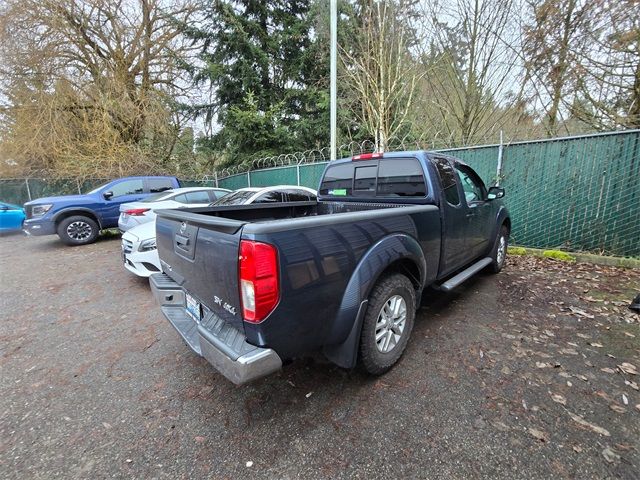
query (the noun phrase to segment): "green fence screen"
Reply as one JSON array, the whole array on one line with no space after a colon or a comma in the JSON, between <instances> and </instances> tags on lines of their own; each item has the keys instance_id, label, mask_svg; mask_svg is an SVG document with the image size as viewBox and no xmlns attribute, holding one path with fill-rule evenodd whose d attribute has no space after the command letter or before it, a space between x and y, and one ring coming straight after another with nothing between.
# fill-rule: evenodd
<instances>
[{"instance_id":1,"label":"green fence screen","mask_svg":"<svg viewBox=\"0 0 640 480\"><path fill-rule=\"evenodd\" d=\"M463 160L475 169L488 185L494 185L497 179L506 190L505 201L512 215L512 243L537 248L559 248L575 251L585 251L626 256L640 257L640 130L627 131L508 144L502 147L502 166L498 173L499 145L442 150ZM296 184L317 188L326 162L320 162L256 170L221 178L217 182L219 187L231 189L288 184ZM92 180L81 183L73 180L55 182L35 179L0 179L0 200L20 205L31 198L88 191L105 180ZM215 186L215 181L210 179L205 181L187 180L182 184Z\"/></svg>"}]
</instances>

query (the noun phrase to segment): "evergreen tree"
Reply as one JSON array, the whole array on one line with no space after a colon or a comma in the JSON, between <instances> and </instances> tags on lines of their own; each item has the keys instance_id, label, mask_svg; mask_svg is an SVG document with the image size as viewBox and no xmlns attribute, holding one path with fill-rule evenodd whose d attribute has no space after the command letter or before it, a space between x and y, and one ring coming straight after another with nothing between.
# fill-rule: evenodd
<instances>
[{"instance_id":1,"label":"evergreen tree","mask_svg":"<svg viewBox=\"0 0 640 480\"><path fill-rule=\"evenodd\" d=\"M202 66L193 70L195 80L198 85L210 87L215 102L200 107L198 113L218 124L219 130L204 142L207 148L225 152L228 163L240 163L250 157L277 154L324 146L328 143L328 50L324 47L315 27L320 7L305 0L282 0L275 2L265 2L261 0L211 0L203 7L204 17L199 26L186 28L185 34L203 45L199 57Z\"/></svg>"}]
</instances>

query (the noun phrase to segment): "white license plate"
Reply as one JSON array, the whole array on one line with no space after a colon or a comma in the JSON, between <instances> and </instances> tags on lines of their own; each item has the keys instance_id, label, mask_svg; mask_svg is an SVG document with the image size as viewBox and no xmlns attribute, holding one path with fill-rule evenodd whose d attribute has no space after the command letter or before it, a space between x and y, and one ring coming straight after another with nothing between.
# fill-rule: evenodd
<instances>
[{"instance_id":1,"label":"white license plate","mask_svg":"<svg viewBox=\"0 0 640 480\"><path fill-rule=\"evenodd\" d=\"M195 321L199 323L201 319L201 305L197 300L187 293L186 294L186 308L187 312Z\"/></svg>"}]
</instances>

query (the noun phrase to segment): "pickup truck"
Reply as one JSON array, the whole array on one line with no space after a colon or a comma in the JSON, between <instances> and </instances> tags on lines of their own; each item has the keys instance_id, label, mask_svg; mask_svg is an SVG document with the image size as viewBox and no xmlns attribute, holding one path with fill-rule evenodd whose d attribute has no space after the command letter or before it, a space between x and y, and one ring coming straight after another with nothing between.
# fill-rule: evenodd
<instances>
[{"instance_id":1,"label":"pickup truck","mask_svg":"<svg viewBox=\"0 0 640 480\"><path fill-rule=\"evenodd\" d=\"M89 244L96 240L101 230L118 227L121 204L140 200L152 194L179 187L180 183L176 177L156 176L130 177L117 179L98 187L86 194L80 195L70 195L40 198L24 204L26 215L23 228L27 234L39 236L57 234L65 244L73 246Z\"/></svg>"},{"instance_id":2,"label":"pickup truck","mask_svg":"<svg viewBox=\"0 0 640 480\"><path fill-rule=\"evenodd\" d=\"M377 375L388 371L400 358L410 336L423 291L428 285L447 292L481 270L500 271L505 261L511 221L502 199L505 190L499 187L486 188L480 177L460 160L438 153L419 151L365 154L330 162L323 173L316 202L168 210L159 210L156 223L157 245L163 272L150 276L150 285L161 310L189 346L233 382L239 385L279 370L284 362L318 350L340 367L354 368L359 362L367 373Z\"/></svg>"}]
</instances>

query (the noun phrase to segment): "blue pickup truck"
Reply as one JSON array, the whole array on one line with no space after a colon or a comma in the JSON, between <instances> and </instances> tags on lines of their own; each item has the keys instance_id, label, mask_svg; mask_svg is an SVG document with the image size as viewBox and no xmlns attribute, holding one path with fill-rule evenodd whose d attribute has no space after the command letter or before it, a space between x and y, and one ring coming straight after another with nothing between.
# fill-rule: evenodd
<instances>
[{"instance_id":1,"label":"blue pickup truck","mask_svg":"<svg viewBox=\"0 0 640 480\"><path fill-rule=\"evenodd\" d=\"M359 362L366 372L377 375L386 372L400 359L411 333L423 290L429 285L447 292L483 269L498 273L504 265L511 226L510 215L501 200L505 190L499 187L488 188L468 164L439 153L418 151L360 155L328 163L320 183L317 202L308 202L158 211L156 220L157 246L163 272L150 276L151 287L163 313L187 343L229 379L239 385L278 370L284 361L320 350L339 367L352 368Z\"/></svg>"},{"instance_id":2,"label":"blue pickup truck","mask_svg":"<svg viewBox=\"0 0 640 480\"><path fill-rule=\"evenodd\" d=\"M156 176L146 176L144 177L127 177L114 180L83 195L70 195L41 198L25 203L26 220L23 227L26 233L33 235L46 235L57 234L65 244L73 246L89 244L96 240L101 230L118 227L119 208L122 203L138 201L149 195L181 186L176 177Z\"/></svg>"}]
</instances>

